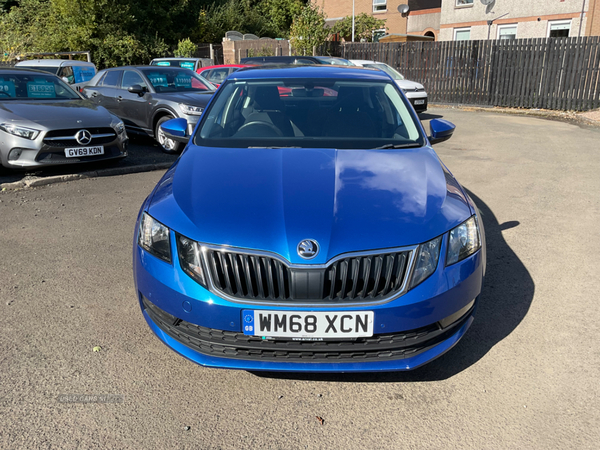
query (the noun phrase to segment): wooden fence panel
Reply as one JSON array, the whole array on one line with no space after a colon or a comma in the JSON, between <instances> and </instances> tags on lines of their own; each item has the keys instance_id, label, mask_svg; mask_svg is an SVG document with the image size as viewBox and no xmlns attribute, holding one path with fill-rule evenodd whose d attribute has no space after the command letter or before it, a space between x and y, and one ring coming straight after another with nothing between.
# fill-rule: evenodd
<instances>
[{"instance_id":1,"label":"wooden fence panel","mask_svg":"<svg viewBox=\"0 0 600 450\"><path fill-rule=\"evenodd\" d=\"M534 108L541 108L583 111L600 107L600 37L583 37L579 38L544 38L512 40L417 42L383 44L379 43L363 43L329 44L321 48L321 53L343 56L348 59L362 59L382 61L397 69L407 78L424 84L431 102Z\"/></svg>"}]
</instances>

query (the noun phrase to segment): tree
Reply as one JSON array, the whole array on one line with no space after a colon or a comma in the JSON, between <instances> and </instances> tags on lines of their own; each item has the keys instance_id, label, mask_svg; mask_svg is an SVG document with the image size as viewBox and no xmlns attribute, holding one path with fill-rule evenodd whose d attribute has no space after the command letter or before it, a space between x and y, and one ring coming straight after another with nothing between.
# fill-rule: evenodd
<instances>
[{"instance_id":1,"label":"tree","mask_svg":"<svg viewBox=\"0 0 600 450\"><path fill-rule=\"evenodd\" d=\"M191 42L189 38L184 39L186 40L180 40L176 49L175 54L176 57L186 57L188 58L193 57L197 49L197 46Z\"/></svg>"},{"instance_id":2,"label":"tree","mask_svg":"<svg viewBox=\"0 0 600 450\"><path fill-rule=\"evenodd\" d=\"M272 28L276 37L286 38L289 37L290 30L294 17L300 15L303 7L306 3L306 1L296 0L264 0L260 2L258 7L260 11L267 19L268 23L272 25Z\"/></svg>"},{"instance_id":3,"label":"tree","mask_svg":"<svg viewBox=\"0 0 600 450\"><path fill-rule=\"evenodd\" d=\"M376 19L376 18L363 12L355 16L355 40L365 40L370 43L373 39L373 32L380 29L385 28L385 19ZM352 16L346 16L335 24L332 29L332 34L338 34L346 41L351 41L352 35Z\"/></svg>"},{"instance_id":4,"label":"tree","mask_svg":"<svg viewBox=\"0 0 600 450\"><path fill-rule=\"evenodd\" d=\"M327 39L329 35L329 31L325 26L325 15L321 8L317 5L312 3L307 3L302 9L299 15L294 18L290 31L290 37L291 45L295 54L304 55L312 55L314 48L323 44Z\"/></svg>"}]
</instances>

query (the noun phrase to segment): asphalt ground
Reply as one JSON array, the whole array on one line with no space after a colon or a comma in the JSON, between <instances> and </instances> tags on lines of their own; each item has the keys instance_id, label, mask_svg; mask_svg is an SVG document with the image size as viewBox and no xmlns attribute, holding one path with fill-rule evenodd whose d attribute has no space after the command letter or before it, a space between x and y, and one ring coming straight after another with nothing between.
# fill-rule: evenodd
<instances>
[{"instance_id":1,"label":"asphalt ground","mask_svg":"<svg viewBox=\"0 0 600 450\"><path fill-rule=\"evenodd\" d=\"M600 438L600 352L599 348L600 184L600 130L534 118L490 113L432 109L426 118L442 116L458 125L453 139L436 146L436 151L478 204L486 230L488 249L487 277L474 324L459 344L439 359L413 372L352 375L254 373L202 368L171 351L152 334L139 311L132 280L131 253L137 210L163 172L152 172L87 179L0 193L0 449L40 448L339 449L597 449Z\"/></svg>"},{"instance_id":2,"label":"asphalt ground","mask_svg":"<svg viewBox=\"0 0 600 450\"><path fill-rule=\"evenodd\" d=\"M12 183L39 181L45 179L71 175L80 175L87 178L90 173L97 175L99 171L108 174L114 173L119 171L126 172L146 171L146 167L159 165L163 166L172 164L178 156L164 153L153 138L129 134L130 140L128 150L128 156L122 159L96 162L83 164L79 163L62 166L51 166L29 169L6 169L0 165L0 185Z\"/></svg>"}]
</instances>

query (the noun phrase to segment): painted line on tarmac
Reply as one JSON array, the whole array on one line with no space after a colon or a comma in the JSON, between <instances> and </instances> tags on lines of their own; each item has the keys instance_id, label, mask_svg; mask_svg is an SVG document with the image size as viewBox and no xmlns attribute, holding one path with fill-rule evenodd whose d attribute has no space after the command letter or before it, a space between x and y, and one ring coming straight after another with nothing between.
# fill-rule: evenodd
<instances>
[{"instance_id":1,"label":"painted line on tarmac","mask_svg":"<svg viewBox=\"0 0 600 450\"><path fill-rule=\"evenodd\" d=\"M82 179L108 176L112 176L153 171L158 170L167 170L174 162L161 163L104 169L93 171L84 172L77 174L72 174L52 176L41 178L37 178L8 183L4 183L0 184L0 191L15 190L36 187Z\"/></svg>"}]
</instances>

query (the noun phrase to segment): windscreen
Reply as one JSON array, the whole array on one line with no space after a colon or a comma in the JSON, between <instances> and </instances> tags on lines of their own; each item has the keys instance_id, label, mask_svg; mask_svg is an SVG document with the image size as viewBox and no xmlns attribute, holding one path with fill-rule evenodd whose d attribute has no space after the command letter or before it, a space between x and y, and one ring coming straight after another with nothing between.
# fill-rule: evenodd
<instances>
[{"instance_id":1,"label":"windscreen","mask_svg":"<svg viewBox=\"0 0 600 450\"><path fill-rule=\"evenodd\" d=\"M378 64L365 64L363 65L364 67L377 69L383 71L389 75L395 80L404 80L404 76L391 67L386 64L380 63L376 63Z\"/></svg>"},{"instance_id":2,"label":"windscreen","mask_svg":"<svg viewBox=\"0 0 600 450\"><path fill-rule=\"evenodd\" d=\"M19 65L18 68L31 69L39 70L50 73L55 75L59 72L57 71L61 68L58 66L39 66L37 65L33 66Z\"/></svg>"},{"instance_id":3,"label":"windscreen","mask_svg":"<svg viewBox=\"0 0 600 450\"><path fill-rule=\"evenodd\" d=\"M423 136L408 104L399 92L394 83L383 81L336 79L263 79L225 82L217 92L216 97L206 112L194 138L194 143L199 146L249 148L255 147L352 148L363 149L370 148L413 147L425 145Z\"/></svg>"},{"instance_id":4,"label":"windscreen","mask_svg":"<svg viewBox=\"0 0 600 450\"><path fill-rule=\"evenodd\" d=\"M212 84L192 71L185 69L161 69L160 66L153 67L141 70L148 79L150 83L157 93L166 92L177 92L186 91L190 92L197 91L213 91L214 87Z\"/></svg>"},{"instance_id":5,"label":"windscreen","mask_svg":"<svg viewBox=\"0 0 600 450\"><path fill-rule=\"evenodd\" d=\"M20 99L46 100L75 99L81 99L71 88L56 76L36 73L25 73L23 74L4 74L0 75L0 101Z\"/></svg>"},{"instance_id":6,"label":"windscreen","mask_svg":"<svg viewBox=\"0 0 600 450\"><path fill-rule=\"evenodd\" d=\"M167 67L179 67L191 70L194 70L195 64L195 60L185 60L173 59L171 60L152 61L151 64L152 65Z\"/></svg>"}]
</instances>

